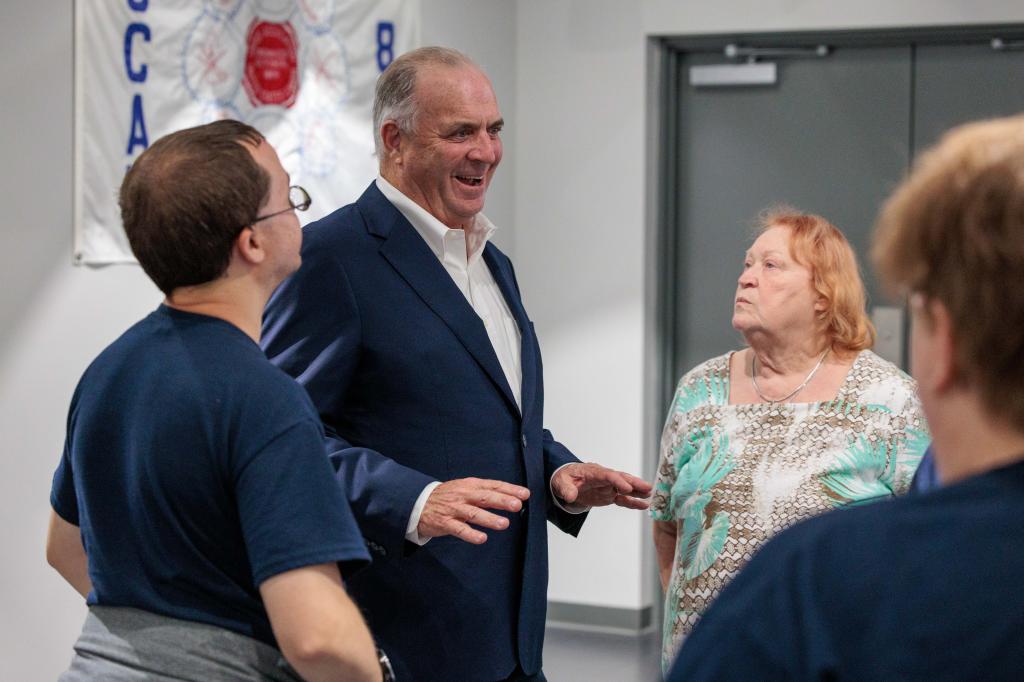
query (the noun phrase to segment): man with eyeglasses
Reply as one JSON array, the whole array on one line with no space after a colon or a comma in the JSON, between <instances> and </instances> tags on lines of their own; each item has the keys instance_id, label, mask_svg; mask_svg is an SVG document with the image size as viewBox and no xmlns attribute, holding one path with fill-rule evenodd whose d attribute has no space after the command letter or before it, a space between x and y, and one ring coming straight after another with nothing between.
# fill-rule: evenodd
<instances>
[{"instance_id":1,"label":"man with eyeglasses","mask_svg":"<svg viewBox=\"0 0 1024 682\"><path fill-rule=\"evenodd\" d=\"M47 559L88 602L89 613L64 680L192 679L197 680L382 680L383 674L369 630L343 587L341 574L364 564L368 556L346 500L331 476L318 415L301 387L266 360L258 345L263 307L274 288L300 265L301 228L295 213L311 204L305 190L292 186L273 148L255 129L235 121L221 121L169 134L143 153L127 172L119 194L124 228L139 264L166 296L163 304L104 350L85 372L72 398L64 453L53 479Z\"/></svg>"}]
</instances>

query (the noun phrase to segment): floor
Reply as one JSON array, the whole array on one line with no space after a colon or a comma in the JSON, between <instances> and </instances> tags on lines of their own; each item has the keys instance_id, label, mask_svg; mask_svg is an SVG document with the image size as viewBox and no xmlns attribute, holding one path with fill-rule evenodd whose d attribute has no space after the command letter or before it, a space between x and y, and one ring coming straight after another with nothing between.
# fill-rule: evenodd
<instances>
[{"instance_id":1,"label":"floor","mask_svg":"<svg viewBox=\"0 0 1024 682\"><path fill-rule=\"evenodd\" d=\"M545 675L550 682L655 682L661 680L660 661L660 637L655 627L638 635L626 635L576 630L549 624L545 635L544 664Z\"/></svg>"}]
</instances>

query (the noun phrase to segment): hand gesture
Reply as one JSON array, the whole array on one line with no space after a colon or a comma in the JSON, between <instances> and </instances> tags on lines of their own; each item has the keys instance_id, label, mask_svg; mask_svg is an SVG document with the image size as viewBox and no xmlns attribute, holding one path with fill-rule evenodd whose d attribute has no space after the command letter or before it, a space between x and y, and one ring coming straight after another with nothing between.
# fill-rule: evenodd
<instances>
[{"instance_id":1,"label":"hand gesture","mask_svg":"<svg viewBox=\"0 0 1024 682\"><path fill-rule=\"evenodd\" d=\"M610 469L595 463L572 463L557 470L551 481L551 487L554 493L566 503L592 507L614 505L634 509L648 509L652 485L644 480L630 474Z\"/></svg>"},{"instance_id":2,"label":"hand gesture","mask_svg":"<svg viewBox=\"0 0 1024 682\"><path fill-rule=\"evenodd\" d=\"M504 530L510 524L507 518L486 511L486 509L498 509L518 513L522 508L522 503L531 495L527 488L496 480L472 478L464 478L442 483L431 492L423 509L417 528L418 535L425 538L452 535L472 544L483 544L488 537L485 533L472 528L470 524L494 530Z\"/></svg>"}]
</instances>

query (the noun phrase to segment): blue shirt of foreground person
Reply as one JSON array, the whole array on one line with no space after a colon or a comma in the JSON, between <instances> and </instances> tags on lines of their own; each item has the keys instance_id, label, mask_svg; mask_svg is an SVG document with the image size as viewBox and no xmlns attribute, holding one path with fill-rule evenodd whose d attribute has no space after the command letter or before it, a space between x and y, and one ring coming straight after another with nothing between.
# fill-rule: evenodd
<instances>
[{"instance_id":1,"label":"blue shirt of foreground person","mask_svg":"<svg viewBox=\"0 0 1024 682\"><path fill-rule=\"evenodd\" d=\"M928 152L882 210L875 238L874 259L885 282L909 296L912 319L912 369L932 432L935 461L944 487L927 493L827 514L785 531L765 547L713 605L680 652L668 680L1019 680L1024 669L1024 400L1024 291L1017 285L1024 277L1024 116L966 125L947 134L937 148Z\"/></svg>"},{"instance_id":2,"label":"blue shirt of foreground person","mask_svg":"<svg viewBox=\"0 0 1024 682\"><path fill-rule=\"evenodd\" d=\"M270 358L306 386L332 439L332 459L375 561L347 584L401 679L458 681L543 678L541 667L548 576L547 521L574 535L581 529L588 506L611 504L643 509L652 486L633 476L580 461L543 427L543 370L536 336L523 304L510 260L486 239L493 228L481 212L487 188L502 157L502 119L489 79L461 53L443 48L423 48L398 57L377 80L374 113L380 176L357 201L306 227L302 268L273 295L264 320L264 346Z\"/></svg>"},{"instance_id":3,"label":"blue shirt of foreground person","mask_svg":"<svg viewBox=\"0 0 1024 682\"><path fill-rule=\"evenodd\" d=\"M133 252L149 276L166 295L165 303L106 348L85 372L72 399L64 454L53 480L47 559L91 606L70 667L60 680L213 679L298 680L374 681L383 677L368 629L342 584L339 568L365 564L368 556L348 506L324 458L322 427L302 387L267 361L258 346L262 308L273 289L300 265L301 230L294 209L309 206L304 190L293 187L274 150L255 129L235 121L220 121L170 134L157 141L134 162L121 187L122 220Z\"/></svg>"},{"instance_id":4,"label":"blue shirt of foreground person","mask_svg":"<svg viewBox=\"0 0 1024 682\"><path fill-rule=\"evenodd\" d=\"M923 493L938 488L941 484L939 480L935 462L935 457L933 448L929 447L925 452L915 473L910 485L910 493Z\"/></svg>"}]
</instances>

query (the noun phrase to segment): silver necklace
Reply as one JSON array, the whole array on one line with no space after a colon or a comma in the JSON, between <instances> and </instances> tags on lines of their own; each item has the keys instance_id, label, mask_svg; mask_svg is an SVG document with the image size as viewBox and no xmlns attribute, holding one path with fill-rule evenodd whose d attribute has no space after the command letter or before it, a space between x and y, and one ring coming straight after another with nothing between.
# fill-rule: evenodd
<instances>
[{"instance_id":1,"label":"silver necklace","mask_svg":"<svg viewBox=\"0 0 1024 682\"><path fill-rule=\"evenodd\" d=\"M814 376L822 364L830 349L828 347L817 363L804 380L798 387L784 397L776 399L771 399L765 396L760 389L757 383L756 376L756 368L757 358L756 353L753 354L752 367L752 381L753 387L757 395L764 401L771 404L786 402L805 388Z\"/></svg>"}]
</instances>

